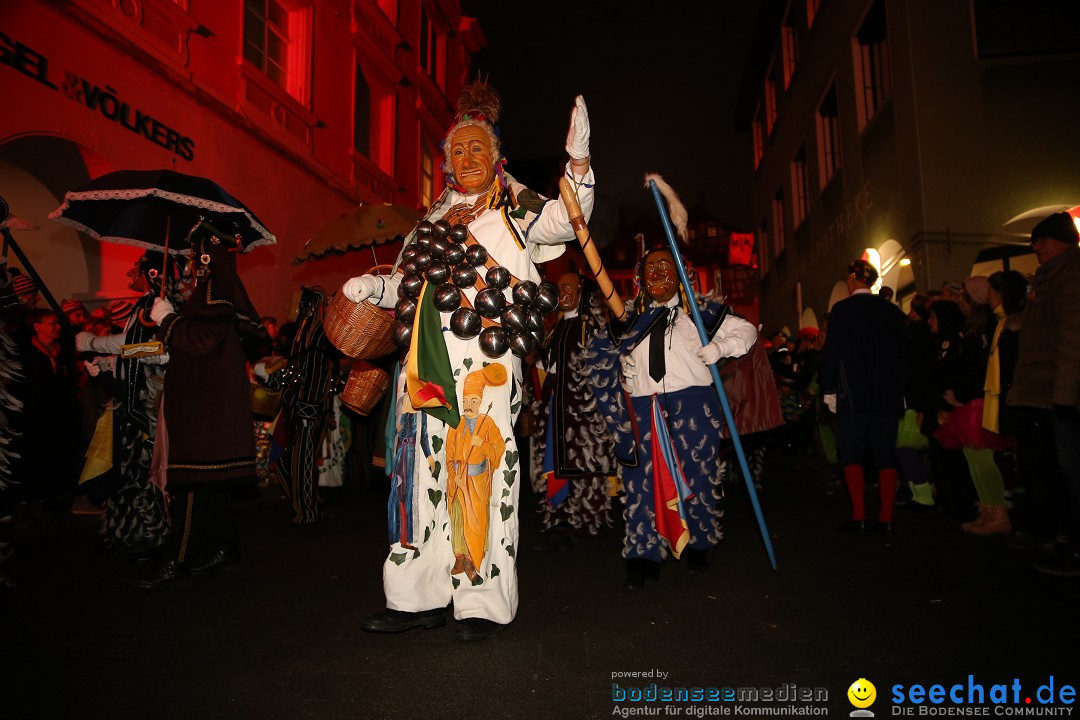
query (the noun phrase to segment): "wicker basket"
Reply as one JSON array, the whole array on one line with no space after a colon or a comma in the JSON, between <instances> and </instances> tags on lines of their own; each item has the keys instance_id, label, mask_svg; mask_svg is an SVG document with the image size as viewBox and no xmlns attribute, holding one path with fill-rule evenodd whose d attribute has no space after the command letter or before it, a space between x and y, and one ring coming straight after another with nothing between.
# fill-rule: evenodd
<instances>
[{"instance_id":1,"label":"wicker basket","mask_svg":"<svg viewBox=\"0 0 1080 720\"><path fill-rule=\"evenodd\" d=\"M368 302L354 303L347 298L340 291L333 296L327 306L323 323L325 334L332 344L347 356L359 359L377 358L392 352L395 348L392 331L394 326L394 318L390 312L383 310ZM368 272L374 273L389 266L377 266Z\"/></svg>"},{"instance_id":2,"label":"wicker basket","mask_svg":"<svg viewBox=\"0 0 1080 720\"><path fill-rule=\"evenodd\" d=\"M249 383L249 390L252 413L255 418L267 421L271 421L275 419L282 406L282 392L271 390L257 383Z\"/></svg>"},{"instance_id":3,"label":"wicker basket","mask_svg":"<svg viewBox=\"0 0 1080 720\"><path fill-rule=\"evenodd\" d=\"M363 416L367 416L380 400L390 384L390 377L385 371L365 361L357 361L353 365L344 389L340 395L341 401L351 409Z\"/></svg>"}]
</instances>

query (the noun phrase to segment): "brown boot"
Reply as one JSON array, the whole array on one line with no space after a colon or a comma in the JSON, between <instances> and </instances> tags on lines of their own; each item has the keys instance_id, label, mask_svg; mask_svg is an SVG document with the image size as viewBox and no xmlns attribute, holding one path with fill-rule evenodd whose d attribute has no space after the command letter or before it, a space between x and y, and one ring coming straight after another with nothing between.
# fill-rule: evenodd
<instances>
[{"instance_id":1,"label":"brown boot","mask_svg":"<svg viewBox=\"0 0 1080 720\"><path fill-rule=\"evenodd\" d=\"M1003 504L989 507L987 519L983 524L974 526L969 530L972 534L983 535L1005 534L1012 532L1012 528L1007 507Z\"/></svg>"},{"instance_id":2,"label":"brown boot","mask_svg":"<svg viewBox=\"0 0 1080 720\"><path fill-rule=\"evenodd\" d=\"M980 502L977 503L978 511L978 515L974 520L962 523L961 524L961 529L966 532L974 532L973 529L982 525L986 522L989 514L990 506L989 506Z\"/></svg>"},{"instance_id":3,"label":"brown boot","mask_svg":"<svg viewBox=\"0 0 1080 720\"><path fill-rule=\"evenodd\" d=\"M455 563L450 573L452 575L456 575L465 572L465 560L463 555L456 555L455 558Z\"/></svg>"}]
</instances>

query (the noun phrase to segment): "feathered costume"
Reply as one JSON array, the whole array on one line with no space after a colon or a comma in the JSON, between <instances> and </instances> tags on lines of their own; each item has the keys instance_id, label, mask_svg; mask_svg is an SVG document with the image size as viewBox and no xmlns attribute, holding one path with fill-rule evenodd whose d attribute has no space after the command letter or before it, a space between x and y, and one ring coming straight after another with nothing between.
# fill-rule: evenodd
<instances>
[{"instance_id":1,"label":"feathered costume","mask_svg":"<svg viewBox=\"0 0 1080 720\"><path fill-rule=\"evenodd\" d=\"M583 288L577 314L570 318L560 318L548 336L543 349L544 365L548 370L541 388L530 404L535 420L532 457L534 489L543 494L540 507L544 529L571 528L577 533L595 535L610 524L609 478L617 473L612 441L589 379L592 369L585 350L589 341L597 332L606 332L606 325L596 295Z\"/></svg>"}]
</instances>

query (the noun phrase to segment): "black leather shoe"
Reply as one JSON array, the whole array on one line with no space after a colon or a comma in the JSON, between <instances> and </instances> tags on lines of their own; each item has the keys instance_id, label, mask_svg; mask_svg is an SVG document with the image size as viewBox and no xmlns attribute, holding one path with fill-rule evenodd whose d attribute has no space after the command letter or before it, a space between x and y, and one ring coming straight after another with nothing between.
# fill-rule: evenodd
<instances>
[{"instance_id":1,"label":"black leather shoe","mask_svg":"<svg viewBox=\"0 0 1080 720\"><path fill-rule=\"evenodd\" d=\"M851 520L840 524L839 529L843 532L859 535L864 535L866 531L866 525L864 520Z\"/></svg>"},{"instance_id":2,"label":"black leather shoe","mask_svg":"<svg viewBox=\"0 0 1080 720\"><path fill-rule=\"evenodd\" d=\"M182 563L175 560L170 560L158 566L155 572L148 577L132 577L127 579L127 584L140 589L153 590L168 587L181 587L191 584L191 573L186 563Z\"/></svg>"},{"instance_id":3,"label":"black leather shoe","mask_svg":"<svg viewBox=\"0 0 1080 720\"><path fill-rule=\"evenodd\" d=\"M446 622L446 608L438 608L419 612L411 612L388 609L384 611L368 616L361 621L360 626L364 631L380 633L400 633L416 628L434 628L444 626Z\"/></svg>"},{"instance_id":4,"label":"black leather shoe","mask_svg":"<svg viewBox=\"0 0 1080 720\"><path fill-rule=\"evenodd\" d=\"M687 573L693 575L705 573L709 569L710 561L710 551L707 549L699 549L687 548L685 552L688 564Z\"/></svg>"},{"instance_id":5,"label":"black leather shoe","mask_svg":"<svg viewBox=\"0 0 1080 720\"><path fill-rule=\"evenodd\" d=\"M626 576L624 582L624 587L629 590L637 590L643 587L650 582L658 582L660 571L660 564L656 562L641 558L630 558L627 562Z\"/></svg>"},{"instance_id":6,"label":"black leather shoe","mask_svg":"<svg viewBox=\"0 0 1080 720\"><path fill-rule=\"evenodd\" d=\"M533 550L540 552L564 552L574 550L574 541L570 536L553 534L548 536L542 541L534 545Z\"/></svg>"},{"instance_id":7,"label":"black leather shoe","mask_svg":"<svg viewBox=\"0 0 1080 720\"><path fill-rule=\"evenodd\" d=\"M195 575L199 575L238 565L240 562L240 557L238 551L234 548L222 548L205 561L192 567L190 572Z\"/></svg>"},{"instance_id":8,"label":"black leather shoe","mask_svg":"<svg viewBox=\"0 0 1080 720\"><path fill-rule=\"evenodd\" d=\"M493 621L481 618L466 618L458 621L454 631L454 637L459 640L466 641L483 640L492 636L505 626Z\"/></svg>"},{"instance_id":9,"label":"black leather shoe","mask_svg":"<svg viewBox=\"0 0 1080 720\"><path fill-rule=\"evenodd\" d=\"M892 521L877 521L871 526L871 530L875 533L887 536L894 536L894 527Z\"/></svg>"}]
</instances>

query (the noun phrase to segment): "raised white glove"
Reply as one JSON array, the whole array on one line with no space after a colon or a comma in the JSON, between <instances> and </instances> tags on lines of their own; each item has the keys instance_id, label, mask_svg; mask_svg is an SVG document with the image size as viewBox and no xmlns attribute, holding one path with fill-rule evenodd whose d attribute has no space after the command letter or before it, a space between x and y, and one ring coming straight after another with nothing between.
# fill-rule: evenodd
<instances>
[{"instance_id":1,"label":"raised white glove","mask_svg":"<svg viewBox=\"0 0 1080 720\"><path fill-rule=\"evenodd\" d=\"M575 105L572 110L570 124L565 149L570 157L577 160L583 160L589 158L590 152L589 144L590 136L590 127L587 108L582 96L578 95L575 99Z\"/></svg>"},{"instance_id":2,"label":"raised white glove","mask_svg":"<svg viewBox=\"0 0 1080 720\"><path fill-rule=\"evenodd\" d=\"M93 340L96 336L90 332L83 331L76 334L75 339L75 347L77 352L81 353L88 352L92 352L92 344ZM92 375L96 375L96 373L92 373Z\"/></svg>"},{"instance_id":3,"label":"raised white glove","mask_svg":"<svg viewBox=\"0 0 1080 720\"><path fill-rule=\"evenodd\" d=\"M835 393L829 393L822 396L825 404L830 411L835 414L836 412L837 401L837 397Z\"/></svg>"},{"instance_id":4,"label":"raised white glove","mask_svg":"<svg viewBox=\"0 0 1080 720\"><path fill-rule=\"evenodd\" d=\"M269 375L266 370L266 363L260 361L253 366L253 372L255 376L264 381L266 381L269 379Z\"/></svg>"},{"instance_id":5,"label":"raised white glove","mask_svg":"<svg viewBox=\"0 0 1080 720\"><path fill-rule=\"evenodd\" d=\"M170 314L174 313L175 311L171 303L163 298L159 297L154 299L152 307L149 314L151 321L160 326L163 320Z\"/></svg>"},{"instance_id":6,"label":"raised white glove","mask_svg":"<svg viewBox=\"0 0 1080 720\"><path fill-rule=\"evenodd\" d=\"M101 369L95 362L91 361L84 361L83 363L88 373L92 377L96 377L101 373Z\"/></svg>"},{"instance_id":7,"label":"raised white glove","mask_svg":"<svg viewBox=\"0 0 1080 720\"><path fill-rule=\"evenodd\" d=\"M380 279L371 275L364 275L352 278L344 283L341 289L346 298L355 303L360 303L377 294L382 287Z\"/></svg>"},{"instance_id":8,"label":"raised white glove","mask_svg":"<svg viewBox=\"0 0 1080 720\"><path fill-rule=\"evenodd\" d=\"M698 356L704 364L709 365L715 364L721 358L721 350L714 344L710 343L703 346L699 346L695 349Z\"/></svg>"}]
</instances>

